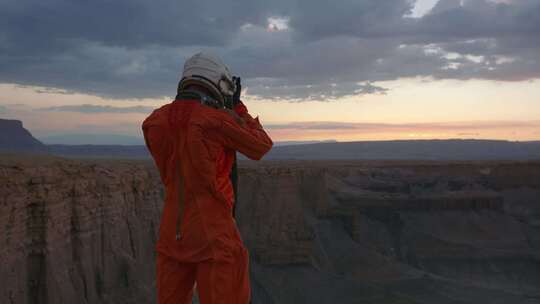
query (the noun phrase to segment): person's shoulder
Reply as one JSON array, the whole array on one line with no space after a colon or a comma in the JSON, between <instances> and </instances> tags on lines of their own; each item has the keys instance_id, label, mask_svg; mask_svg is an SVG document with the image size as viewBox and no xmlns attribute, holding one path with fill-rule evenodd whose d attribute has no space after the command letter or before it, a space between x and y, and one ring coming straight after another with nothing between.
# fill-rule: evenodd
<instances>
[{"instance_id":1,"label":"person's shoulder","mask_svg":"<svg viewBox=\"0 0 540 304\"><path fill-rule=\"evenodd\" d=\"M229 115L225 112L221 110L211 107L203 105L199 106L194 114L196 114L192 118L194 123L200 125L204 127L211 128L219 127L224 120L227 120Z\"/></svg>"},{"instance_id":2,"label":"person's shoulder","mask_svg":"<svg viewBox=\"0 0 540 304\"><path fill-rule=\"evenodd\" d=\"M168 112L173 104L173 102L171 102L163 105L153 110L151 115L158 115L168 113Z\"/></svg>"},{"instance_id":3,"label":"person's shoulder","mask_svg":"<svg viewBox=\"0 0 540 304\"><path fill-rule=\"evenodd\" d=\"M153 110L146 118L143 122L143 126L158 122L168 116L169 111L172 103L170 103L161 106Z\"/></svg>"}]
</instances>

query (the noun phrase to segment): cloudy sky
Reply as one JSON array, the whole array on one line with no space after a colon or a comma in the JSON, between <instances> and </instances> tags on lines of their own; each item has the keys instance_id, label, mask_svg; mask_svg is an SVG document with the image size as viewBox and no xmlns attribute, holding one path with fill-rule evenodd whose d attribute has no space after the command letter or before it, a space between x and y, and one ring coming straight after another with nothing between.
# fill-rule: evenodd
<instances>
[{"instance_id":1,"label":"cloudy sky","mask_svg":"<svg viewBox=\"0 0 540 304\"><path fill-rule=\"evenodd\" d=\"M340 141L433 138L479 138L540 141L540 0L337 0L212 1L208 0L94 0L0 0L0 118L20 118L27 128L40 138L68 134L90 134L140 136L140 123L154 108L171 101L185 59L200 50L210 51L221 56L244 81L244 99L253 115L258 115L276 141L336 139Z\"/></svg>"}]
</instances>

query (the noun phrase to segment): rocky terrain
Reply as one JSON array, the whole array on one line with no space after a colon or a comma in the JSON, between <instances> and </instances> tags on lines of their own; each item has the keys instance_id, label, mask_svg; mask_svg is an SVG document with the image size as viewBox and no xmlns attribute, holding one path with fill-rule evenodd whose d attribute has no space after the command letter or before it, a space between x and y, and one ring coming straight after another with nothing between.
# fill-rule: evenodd
<instances>
[{"instance_id":1,"label":"rocky terrain","mask_svg":"<svg viewBox=\"0 0 540 304\"><path fill-rule=\"evenodd\" d=\"M21 157L2 155L0 160L0 256L3 261L0 265L0 303L152 303L154 299L153 279L154 275L154 252L152 248L156 238L163 195L158 176L151 163L125 163L117 161L79 162L43 156Z\"/></svg>"},{"instance_id":2,"label":"rocky terrain","mask_svg":"<svg viewBox=\"0 0 540 304\"><path fill-rule=\"evenodd\" d=\"M243 169L240 213L240 225L255 261L253 275L262 303L540 303L540 162L288 162L249 164Z\"/></svg>"},{"instance_id":3,"label":"rocky terrain","mask_svg":"<svg viewBox=\"0 0 540 304\"><path fill-rule=\"evenodd\" d=\"M264 161L241 163L238 220L244 239L251 252L254 303L269 304L304 303L540 303L540 161L429 162L422 161ZM28 157L0 155L0 303L155 303L154 250L163 196L157 173L151 161L121 160L70 160L54 157Z\"/></svg>"}]
</instances>

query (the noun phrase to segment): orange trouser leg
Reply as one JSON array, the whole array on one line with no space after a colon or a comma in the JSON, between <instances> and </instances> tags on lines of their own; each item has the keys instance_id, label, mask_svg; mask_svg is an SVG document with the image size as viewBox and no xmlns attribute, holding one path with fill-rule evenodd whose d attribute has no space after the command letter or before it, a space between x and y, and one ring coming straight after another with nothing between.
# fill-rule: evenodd
<instances>
[{"instance_id":1,"label":"orange trouser leg","mask_svg":"<svg viewBox=\"0 0 540 304\"><path fill-rule=\"evenodd\" d=\"M249 261L249 257L246 249L242 248L234 254L234 263L215 261L209 261L198 264L197 271L197 289L199 296L199 300L201 304L246 304L250 303Z\"/></svg>"},{"instance_id":2,"label":"orange trouser leg","mask_svg":"<svg viewBox=\"0 0 540 304\"><path fill-rule=\"evenodd\" d=\"M158 304L191 304L192 302L193 292L197 271L197 264L181 263L173 259L158 252L157 257L157 282Z\"/></svg>"}]
</instances>

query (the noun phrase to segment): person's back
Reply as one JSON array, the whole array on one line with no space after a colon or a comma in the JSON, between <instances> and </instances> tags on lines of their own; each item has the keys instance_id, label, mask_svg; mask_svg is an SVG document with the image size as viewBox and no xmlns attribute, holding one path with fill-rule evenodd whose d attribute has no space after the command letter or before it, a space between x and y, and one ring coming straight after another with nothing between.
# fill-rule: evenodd
<instances>
[{"instance_id":1,"label":"person's back","mask_svg":"<svg viewBox=\"0 0 540 304\"><path fill-rule=\"evenodd\" d=\"M157 282L159 303L191 303L193 286L196 280L201 303L248 303L250 291L249 285L248 254L244 246L232 215L234 195L230 174L237 150L252 159L259 159L272 148L272 142L259 123L248 114L247 109L240 101L234 107L235 113L221 109L216 109L204 104L205 92L185 90L179 92L176 100L154 111L143 123L143 132L147 146L153 157L166 190L166 195L157 246Z\"/></svg>"}]
</instances>

